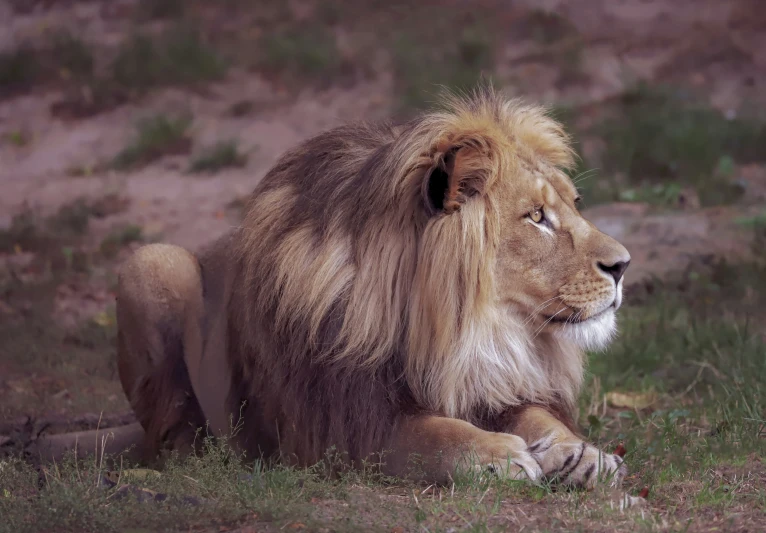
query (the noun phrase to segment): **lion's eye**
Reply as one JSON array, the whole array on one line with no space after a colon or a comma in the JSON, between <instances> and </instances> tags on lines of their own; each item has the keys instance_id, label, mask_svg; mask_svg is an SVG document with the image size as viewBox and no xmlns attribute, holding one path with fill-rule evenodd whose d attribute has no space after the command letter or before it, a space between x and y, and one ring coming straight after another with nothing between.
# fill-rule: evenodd
<instances>
[{"instance_id":1,"label":"lion's eye","mask_svg":"<svg viewBox=\"0 0 766 533\"><path fill-rule=\"evenodd\" d=\"M529 215L532 221L536 223L540 223L543 220L544 216L542 209L543 208L535 208Z\"/></svg>"}]
</instances>

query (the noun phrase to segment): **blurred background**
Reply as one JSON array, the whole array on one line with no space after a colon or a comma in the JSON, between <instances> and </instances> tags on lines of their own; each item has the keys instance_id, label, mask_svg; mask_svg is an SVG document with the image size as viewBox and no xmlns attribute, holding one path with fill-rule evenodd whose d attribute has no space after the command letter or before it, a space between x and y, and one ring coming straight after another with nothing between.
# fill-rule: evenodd
<instances>
[{"instance_id":1,"label":"blurred background","mask_svg":"<svg viewBox=\"0 0 766 533\"><path fill-rule=\"evenodd\" d=\"M607 355L594 355L580 422L597 438L620 434L646 440L645 425L623 426L633 410L677 422L700 410L694 424L711 432L722 419L750 434L754 449L762 450L762 421L764 417L764 317L766 195L766 7L761 0L443 0L289 0L0 0L0 422L0 450L16 450L35 435L18 429L43 414L87 426L85 414L103 411L121 416L129 409L118 384L114 362L114 269L136 245L161 240L196 249L238 224L244 199L283 151L315 133L352 119L408 118L434 101L441 87L468 88L484 76L509 95L547 104L574 136L581 165L571 174L584 196L585 216L626 245L632 254L622 338ZM720 386L749 398L747 414L733 396L710 391L711 402L690 398L698 390ZM623 393L622 399L606 404L609 392Z\"/></svg>"}]
</instances>

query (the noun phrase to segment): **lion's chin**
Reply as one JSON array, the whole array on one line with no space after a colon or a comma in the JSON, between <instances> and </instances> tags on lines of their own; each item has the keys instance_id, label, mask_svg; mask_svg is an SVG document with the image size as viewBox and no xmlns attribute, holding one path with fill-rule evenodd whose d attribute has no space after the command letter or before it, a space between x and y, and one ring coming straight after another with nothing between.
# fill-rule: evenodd
<instances>
[{"instance_id":1,"label":"lion's chin","mask_svg":"<svg viewBox=\"0 0 766 533\"><path fill-rule=\"evenodd\" d=\"M573 323L563 323L556 326L554 331L556 336L574 343L584 350L593 351L597 351L605 349L610 343L614 337L617 331L616 322L616 316L614 308L610 307L592 318L581 322Z\"/></svg>"}]
</instances>

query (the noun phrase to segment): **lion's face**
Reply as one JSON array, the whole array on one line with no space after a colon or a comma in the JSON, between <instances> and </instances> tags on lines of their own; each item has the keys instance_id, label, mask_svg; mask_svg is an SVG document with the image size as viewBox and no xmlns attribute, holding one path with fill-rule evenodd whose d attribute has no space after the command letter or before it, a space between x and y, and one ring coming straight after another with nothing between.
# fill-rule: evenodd
<instances>
[{"instance_id":1,"label":"lion's face","mask_svg":"<svg viewBox=\"0 0 766 533\"><path fill-rule=\"evenodd\" d=\"M578 194L570 179L559 170L542 162L524 165L521 175L499 182L497 196L501 222L501 241L495 270L501 305L508 305L521 314L537 335L545 329L571 339L585 349L598 349L605 346L615 330L615 311L621 306L623 274L630 261L630 254L620 243L603 233L582 217L577 208Z\"/></svg>"}]
</instances>

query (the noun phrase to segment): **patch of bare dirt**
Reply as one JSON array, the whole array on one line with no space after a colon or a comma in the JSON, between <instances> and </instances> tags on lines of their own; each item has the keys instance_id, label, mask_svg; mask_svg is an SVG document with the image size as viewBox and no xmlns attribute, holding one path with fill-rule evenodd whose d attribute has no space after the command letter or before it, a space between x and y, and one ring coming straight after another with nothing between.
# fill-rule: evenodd
<instances>
[{"instance_id":1,"label":"patch of bare dirt","mask_svg":"<svg viewBox=\"0 0 766 533\"><path fill-rule=\"evenodd\" d=\"M0 137L22 127L34 138L28 147L0 145L0 158L7 163L0 168L0 226L10 224L10 219L25 203L44 212L53 212L60 206L81 197L96 197L117 192L131 200L129 208L119 214L94 223L93 238L102 238L111 226L127 222L143 226L147 234L161 234L163 240L195 249L225 232L236 222L223 216L228 203L250 192L280 154L307 137L346 121L381 116L385 113L384 87L374 83L345 90L335 89L319 94L306 92L287 105L257 77L241 74L211 88L208 98L171 89L154 95L140 107L128 106L81 121L67 122L50 118L47 99L26 96L0 103ZM169 157L135 172L123 173L104 171L85 177L70 177L69 169L96 165L113 157L131 137L136 118L169 111L192 111L194 118L192 133L197 151L221 139L238 138L242 150L249 155L247 166L201 177L188 174L186 158ZM275 103L273 108L263 110L254 116L236 117L227 112L233 104L245 100Z\"/></svg>"}]
</instances>

